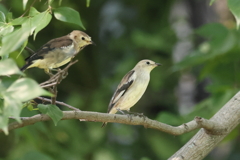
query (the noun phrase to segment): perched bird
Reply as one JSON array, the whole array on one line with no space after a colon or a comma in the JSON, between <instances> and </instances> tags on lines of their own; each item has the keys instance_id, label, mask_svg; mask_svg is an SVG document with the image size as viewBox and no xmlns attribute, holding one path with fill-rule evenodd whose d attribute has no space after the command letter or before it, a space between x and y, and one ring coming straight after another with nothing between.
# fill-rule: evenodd
<instances>
[{"instance_id":1,"label":"perched bird","mask_svg":"<svg viewBox=\"0 0 240 160\"><path fill-rule=\"evenodd\" d=\"M129 111L131 107L135 105L137 103L144 93L147 87L150 80L150 73L156 66L160 66L162 64L158 63L154 63L156 62L149 60L145 59L147 60L142 60L138 62L136 66L124 76L117 88L109 104L108 109L108 113L110 114L114 114L118 111L122 112L122 110L126 110ZM102 127L106 126L107 122L104 122L102 126Z\"/></svg>"},{"instance_id":2,"label":"perched bird","mask_svg":"<svg viewBox=\"0 0 240 160\"><path fill-rule=\"evenodd\" d=\"M21 69L23 71L29 68L36 67L44 69L46 73L50 74L50 70L57 68L67 63L80 51L86 46L95 43L90 39L92 38L82 31L74 30L69 34L65 36L51 40L44 45L36 52L32 55L25 59L26 63Z\"/></svg>"}]
</instances>

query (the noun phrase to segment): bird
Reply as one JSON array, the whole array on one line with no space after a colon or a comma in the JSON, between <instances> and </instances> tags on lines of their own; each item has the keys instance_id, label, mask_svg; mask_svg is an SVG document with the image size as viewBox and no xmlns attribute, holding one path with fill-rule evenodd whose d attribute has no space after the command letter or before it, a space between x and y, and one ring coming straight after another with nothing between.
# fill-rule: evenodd
<instances>
[{"instance_id":1,"label":"bird","mask_svg":"<svg viewBox=\"0 0 240 160\"><path fill-rule=\"evenodd\" d=\"M32 55L25 59L26 63L20 70L23 71L30 68L35 67L37 67L43 69L46 73L51 75L50 71L53 70L68 63L71 59L75 57L75 55L79 52L85 47L91 44L95 44L87 34L81 31L77 30L73 30L72 32L67 35L57 38L51 40L45 44L38 50Z\"/></svg>"},{"instance_id":2,"label":"bird","mask_svg":"<svg viewBox=\"0 0 240 160\"><path fill-rule=\"evenodd\" d=\"M156 67L162 65L159 63L157 63L151 60L145 59L140 61L139 61L134 68L127 73L122 79L111 99L109 104L107 113L111 114L115 114L118 111L122 112L123 114L122 110L125 110L130 111L130 108L134 106L137 103L144 93L149 83L150 79L150 72ZM102 127L106 126L107 122L102 123Z\"/></svg>"}]
</instances>

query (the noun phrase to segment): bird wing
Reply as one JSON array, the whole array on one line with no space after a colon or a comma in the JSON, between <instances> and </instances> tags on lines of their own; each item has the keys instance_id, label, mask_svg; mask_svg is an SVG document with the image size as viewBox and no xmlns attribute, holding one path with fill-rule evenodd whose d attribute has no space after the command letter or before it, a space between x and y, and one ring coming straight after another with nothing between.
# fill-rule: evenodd
<instances>
[{"instance_id":1,"label":"bird wing","mask_svg":"<svg viewBox=\"0 0 240 160\"><path fill-rule=\"evenodd\" d=\"M110 111L113 107L121 98L132 85L136 77L136 74L134 70L129 71L126 75L125 75L120 83L117 88L109 104L108 109L108 114Z\"/></svg>"},{"instance_id":2,"label":"bird wing","mask_svg":"<svg viewBox=\"0 0 240 160\"><path fill-rule=\"evenodd\" d=\"M31 62L31 61L39 59L43 59L44 55L48 53L48 52L58 48L61 48L66 47L72 45L73 41L73 40L68 37L68 36L65 36L51 40L44 45L34 54L25 59L25 61Z\"/></svg>"}]
</instances>

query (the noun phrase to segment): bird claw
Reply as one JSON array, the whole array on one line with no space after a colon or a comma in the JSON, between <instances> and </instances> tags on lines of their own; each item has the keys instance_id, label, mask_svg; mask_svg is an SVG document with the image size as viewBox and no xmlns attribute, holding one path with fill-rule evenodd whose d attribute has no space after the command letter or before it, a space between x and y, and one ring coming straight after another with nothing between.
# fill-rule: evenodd
<instances>
[{"instance_id":1,"label":"bird claw","mask_svg":"<svg viewBox=\"0 0 240 160\"><path fill-rule=\"evenodd\" d=\"M132 114L127 114L127 115L130 120L131 122L132 120Z\"/></svg>"},{"instance_id":2,"label":"bird claw","mask_svg":"<svg viewBox=\"0 0 240 160\"><path fill-rule=\"evenodd\" d=\"M44 72L50 76L50 78L54 76L54 74L50 72Z\"/></svg>"},{"instance_id":3,"label":"bird claw","mask_svg":"<svg viewBox=\"0 0 240 160\"><path fill-rule=\"evenodd\" d=\"M67 77L68 73L69 72L65 72L62 76L62 79L65 79Z\"/></svg>"},{"instance_id":4,"label":"bird claw","mask_svg":"<svg viewBox=\"0 0 240 160\"><path fill-rule=\"evenodd\" d=\"M144 119L144 122L146 120L146 116L142 113L131 112L127 111L129 113L127 114L122 110L118 108L115 109L120 112L124 115L127 115L130 120L131 121L132 121L132 117L135 116L137 116Z\"/></svg>"},{"instance_id":5,"label":"bird claw","mask_svg":"<svg viewBox=\"0 0 240 160\"><path fill-rule=\"evenodd\" d=\"M133 115L136 116L137 116L144 119L145 121L146 117L143 113L129 112L128 113Z\"/></svg>"},{"instance_id":6,"label":"bird claw","mask_svg":"<svg viewBox=\"0 0 240 160\"><path fill-rule=\"evenodd\" d=\"M126 115L126 113L124 113L124 111L118 108L115 109L120 112L124 115Z\"/></svg>"}]
</instances>

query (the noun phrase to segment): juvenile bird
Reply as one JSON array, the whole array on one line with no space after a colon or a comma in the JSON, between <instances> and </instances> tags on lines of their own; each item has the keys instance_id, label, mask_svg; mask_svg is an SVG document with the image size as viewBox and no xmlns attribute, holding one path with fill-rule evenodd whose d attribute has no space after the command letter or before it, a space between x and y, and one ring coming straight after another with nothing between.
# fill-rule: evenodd
<instances>
[{"instance_id":1,"label":"juvenile bird","mask_svg":"<svg viewBox=\"0 0 240 160\"><path fill-rule=\"evenodd\" d=\"M131 107L135 105L137 103L144 93L149 83L150 79L150 73L156 66L160 66L162 64L158 63L154 63L156 62L149 60L145 59L147 60L142 60L136 64L136 66L124 76L117 88L109 104L108 109L108 113L110 114L114 114L118 111L126 110L129 111ZM102 126L102 127L106 126L107 122L104 122Z\"/></svg>"},{"instance_id":2,"label":"juvenile bird","mask_svg":"<svg viewBox=\"0 0 240 160\"><path fill-rule=\"evenodd\" d=\"M80 51L86 46L95 43L90 39L92 38L82 31L74 30L69 34L65 36L51 40L44 45L36 52L32 55L25 59L26 63L21 69L23 71L29 68L36 67L44 69L47 74L50 74L50 70L57 68L67 63Z\"/></svg>"}]
</instances>

